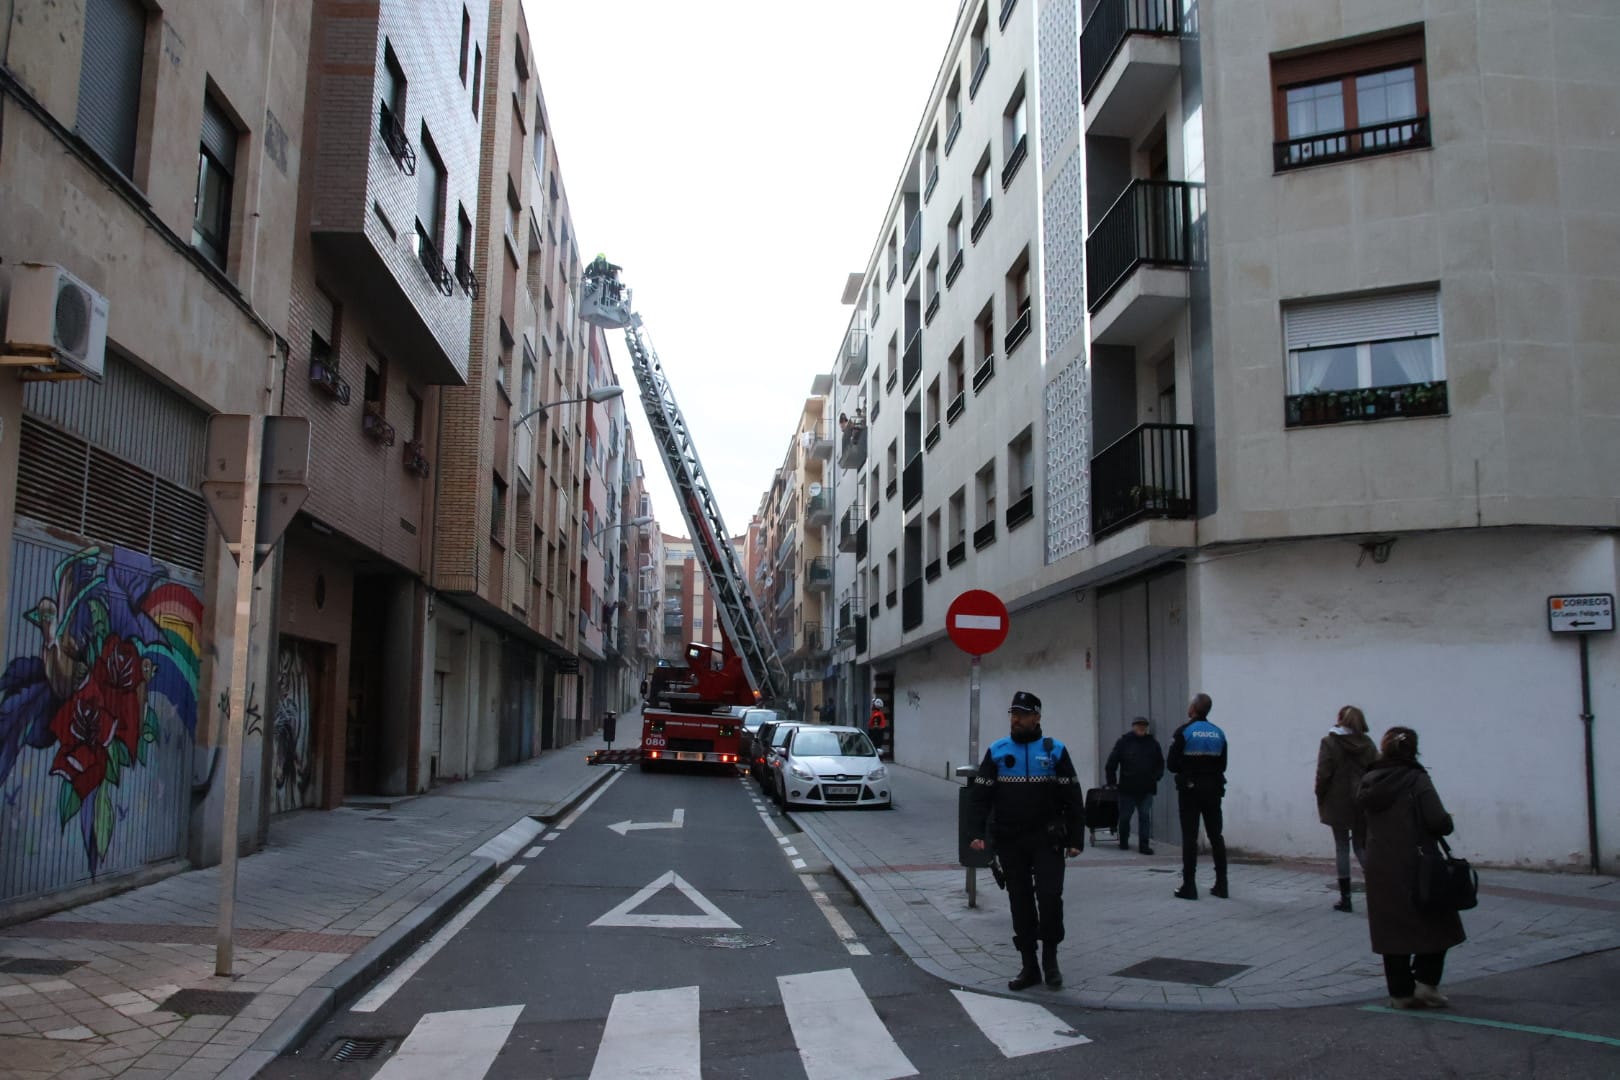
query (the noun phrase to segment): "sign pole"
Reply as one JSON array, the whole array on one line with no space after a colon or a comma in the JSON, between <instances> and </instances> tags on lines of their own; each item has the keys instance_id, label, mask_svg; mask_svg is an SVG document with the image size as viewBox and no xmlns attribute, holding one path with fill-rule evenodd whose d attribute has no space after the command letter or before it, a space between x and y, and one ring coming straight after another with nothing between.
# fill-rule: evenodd
<instances>
[{"instance_id":1,"label":"sign pole","mask_svg":"<svg viewBox=\"0 0 1620 1080\"><path fill-rule=\"evenodd\" d=\"M216 976L232 975L233 954L234 906L237 878L237 858L244 719L249 671L249 654L255 574L264 418L256 413L248 418L245 469L242 491L242 513L236 553L238 566L232 666L227 724L221 744L226 766L220 866L220 891L216 945Z\"/></svg>"},{"instance_id":2,"label":"sign pole","mask_svg":"<svg viewBox=\"0 0 1620 1080\"><path fill-rule=\"evenodd\" d=\"M975 654L971 656L970 669L970 690L968 732L968 766L976 769L979 759L980 710L980 656ZM976 908L976 867L968 866L965 871L966 877L966 890L969 908Z\"/></svg>"},{"instance_id":3,"label":"sign pole","mask_svg":"<svg viewBox=\"0 0 1620 1080\"><path fill-rule=\"evenodd\" d=\"M1592 872L1597 875L1600 869L1594 763L1594 716L1591 709L1588 648L1589 633L1578 634L1582 707L1581 716L1584 728L1585 764L1590 863Z\"/></svg>"}]
</instances>

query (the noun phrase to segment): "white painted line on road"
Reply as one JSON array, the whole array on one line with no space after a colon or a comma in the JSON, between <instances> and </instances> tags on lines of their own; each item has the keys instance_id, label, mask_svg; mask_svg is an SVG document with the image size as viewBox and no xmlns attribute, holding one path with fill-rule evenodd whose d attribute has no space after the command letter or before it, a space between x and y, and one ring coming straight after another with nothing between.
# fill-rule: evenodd
<instances>
[{"instance_id":1,"label":"white painted line on road","mask_svg":"<svg viewBox=\"0 0 1620 1080\"><path fill-rule=\"evenodd\" d=\"M701 1046L699 1022L699 986L617 994L613 1001L590 1077L594 1080L618 1080L629 1077L669 1080L698 1080L701 1074Z\"/></svg>"},{"instance_id":2,"label":"white painted line on road","mask_svg":"<svg viewBox=\"0 0 1620 1080\"><path fill-rule=\"evenodd\" d=\"M808 876L801 876L801 880L834 932L852 955L866 956L870 954L866 946L860 943L854 929L832 903L824 891L816 887L814 880Z\"/></svg>"},{"instance_id":3,"label":"white painted line on road","mask_svg":"<svg viewBox=\"0 0 1620 1080\"><path fill-rule=\"evenodd\" d=\"M560 822L553 826L554 830L559 832L566 829L572 824L584 813L615 783L626 773L616 770L613 776L599 786L596 791Z\"/></svg>"},{"instance_id":4,"label":"white painted line on road","mask_svg":"<svg viewBox=\"0 0 1620 1080\"><path fill-rule=\"evenodd\" d=\"M489 858L499 866L509 861L534 840L544 831L544 827L531 818L525 817L482 845L471 854L475 857Z\"/></svg>"},{"instance_id":5,"label":"white painted line on road","mask_svg":"<svg viewBox=\"0 0 1620 1080\"><path fill-rule=\"evenodd\" d=\"M716 905L672 870L655 879L632 896L592 922L590 926L619 927L686 928L735 929L741 928ZM635 909L666 887L674 887L704 913L700 915L633 914Z\"/></svg>"},{"instance_id":6,"label":"white painted line on road","mask_svg":"<svg viewBox=\"0 0 1620 1080\"><path fill-rule=\"evenodd\" d=\"M399 966L380 981L351 1007L352 1012L374 1012L386 1002L515 878L524 868L522 864L514 864L507 869Z\"/></svg>"},{"instance_id":7,"label":"white painted line on road","mask_svg":"<svg viewBox=\"0 0 1620 1080\"><path fill-rule=\"evenodd\" d=\"M544 845L537 845L525 852L523 857L527 859L533 859L543 852L545 849Z\"/></svg>"},{"instance_id":8,"label":"white painted line on road","mask_svg":"<svg viewBox=\"0 0 1620 1080\"><path fill-rule=\"evenodd\" d=\"M805 860L801 858L795 858L790 862L794 869L798 870L806 868L807 864Z\"/></svg>"},{"instance_id":9,"label":"white painted line on road","mask_svg":"<svg viewBox=\"0 0 1620 1080\"><path fill-rule=\"evenodd\" d=\"M783 840L784 836L767 812L762 811L760 814L761 819L773 836L779 840Z\"/></svg>"},{"instance_id":10,"label":"white painted line on road","mask_svg":"<svg viewBox=\"0 0 1620 1080\"><path fill-rule=\"evenodd\" d=\"M558 839L559 833L555 831L551 831L542 838L548 842L554 841Z\"/></svg>"},{"instance_id":11,"label":"white painted line on road","mask_svg":"<svg viewBox=\"0 0 1620 1080\"><path fill-rule=\"evenodd\" d=\"M784 1006L808 1080L884 1080L919 1075L882 1022L851 969L847 968L828 971L780 976L777 981Z\"/></svg>"},{"instance_id":12,"label":"white painted line on road","mask_svg":"<svg viewBox=\"0 0 1620 1080\"><path fill-rule=\"evenodd\" d=\"M1092 1042L1050 1011L1034 1003L952 989L953 994L982 1033L995 1044L1005 1057L1017 1057Z\"/></svg>"},{"instance_id":13,"label":"white painted line on road","mask_svg":"<svg viewBox=\"0 0 1620 1080\"><path fill-rule=\"evenodd\" d=\"M637 822L627 819L606 826L611 830L625 837L629 831L667 829L684 828L684 808L675 808L671 821Z\"/></svg>"},{"instance_id":14,"label":"white painted line on road","mask_svg":"<svg viewBox=\"0 0 1620 1080\"><path fill-rule=\"evenodd\" d=\"M487 1073L503 1046L524 1006L514 1005L482 1009L426 1013L421 1018L393 1056L374 1076L374 1080L441 1080L445 1077L481 1078Z\"/></svg>"},{"instance_id":15,"label":"white painted line on road","mask_svg":"<svg viewBox=\"0 0 1620 1080\"><path fill-rule=\"evenodd\" d=\"M784 854L788 856L797 856L799 851L793 846L789 845L783 847Z\"/></svg>"},{"instance_id":16,"label":"white painted line on road","mask_svg":"<svg viewBox=\"0 0 1620 1080\"><path fill-rule=\"evenodd\" d=\"M777 841L779 845L788 845L790 842L789 838L785 836L778 836Z\"/></svg>"}]
</instances>

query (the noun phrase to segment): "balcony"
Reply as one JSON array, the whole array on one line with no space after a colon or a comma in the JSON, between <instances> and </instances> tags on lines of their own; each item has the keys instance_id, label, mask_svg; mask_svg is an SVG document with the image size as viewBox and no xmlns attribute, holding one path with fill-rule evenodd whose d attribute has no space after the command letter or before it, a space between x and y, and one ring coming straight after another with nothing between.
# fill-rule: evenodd
<instances>
[{"instance_id":1,"label":"balcony","mask_svg":"<svg viewBox=\"0 0 1620 1080\"><path fill-rule=\"evenodd\" d=\"M937 164L930 169L924 191L923 200L925 205L930 199L937 185L939 174L939 170Z\"/></svg>"},{"instance_id":2,"label":"balcony","mask_svg":"<svg viewBox=\"0 0 1620 1080\"><path fill-rule=\"evenodd\" d=\"M885 290L892 289L898 278L899 266L895 263L891 263L889 266L885 286ZM892 248L890 257L893 257ZM876 312L874 312L874 320L876 317Z\"/></svg>"},{"instance_id":3,"label":"balcony","mask_svg":"<svg viewBox=\"0 0 1620 1080\"><path fill-rule=\"evenodd\" d=\"M965 396L964 392L958 392L952 399L947 407L946 414L946 420L948 424L953 424L962 414L965 410Z\"/></svg>"},{"instance_id":4,"label":"balcony","mask_svg":"<svg viewBox=\"0 0 1620 1080\"><path fill-rule=\"evenodd\" d=\"M1134 345L1185 309L1189 295L1188 269L1205 263L1205 199L1203 185L1177 181L1136 180L1126 187L1086 240L1087 300L1092 322L1091 336L1094 344Z\"/></svg>"},{"instance_id":5,"label":"balcony","mask_svg":"<svg viewBox=\"0 0 1620 1080\"><path fill-rule=\"evenodd\" d=\"M838 462L841 468L848 469L860 468L865 463L867 456L867 430L864 423L856 420L850 420L841 430Z\"/></svg>"},{"instance_id":6,"label":"balcony","mask_svg":"<svg viewBox=\"0 0 1620 1080\"><path fill-rule=\"evenodd\" d=\"M979 394L982 390L995 375L995 356L992 352L978 362L973 375L972 386L975 395Z\"/></svg>"},{"instance_id":7,"label":"balcony","mask_svg":"<svg viewBox=\"0 0 1620 1080\"><path fill-rule=\"evenodd\" d=\"M1000 11L998 24L998 28L1003 31L1016 5L1017 0L1003 0Z\"/></svg>"},{"instance_id":8,"label":"balcony","mask_svg":"<svg viewBox=\"0 0 1620 1080\"><path fill-rule=\"evenodd\" d=\"M476 300L479 293L480 283L470 263L467 259L464 250L458 245L456 252L454 272L455 280L470 299Z\"/></svg>"},{"instance_id":9,"label":"balcony","mask_svg":"<svg viewBox=\"0 0 1620 1080\"><path fill-rule=\"evenodd\" d=\"M666 615L663 620L663 630L665 635L679 635L683 632L684 624L683 618L678 615Z\"/></svg>"},{"instance_id":10,"label":"balcony","mask_svg":"<svg viewBox=\"0 0 1620 1080\"><path fill-rule=\"evenodd\" d=\"M1027 156L1027 135L1021 136L1009 155L1001 173L1001 186L1004 192L1009 186Z\"/></svg>"},{"instance_id":11,"label":"balcony","mask_svg":"<svg viewBox=\"0 0 1620 1080\"><path fill-rule=\"evenodd\" d=\"M379 134L387 150L401 172L408 176L415 176L417 161L415 152L399 118L395 116L386 104L379 104Z\"/></svg>"},{"instance_id":12,"label":"balcony","mask_svg":"<svg viewBox=\"0 0 1620 1080\"><path fill-rule=\"evenodd\" d=\"M931 325L931 324L940 307L940 294L935 291L928 301L924 313L924 326Z\"/></svg>"},{"instance_id":13,"label":"balcony","mask_svg":"<svg viewBox=\"0 0 1620 1080\"><path fill-rule=\"evenodd\" d=\"M942 566L940 558L935 558L927 563L925 567L924 577L925 581L930 582L938 579L942 573Z\"/></svg>"},{"instance_id":14,"label":"balcony","mask_svg":"<svg viewBox=\"0 0 1620 1080\"><path fill-rule=\"evenodd\" d=\"M975 529L973 536L973 545L976 552L996 542L996 521L992 518L983 525Z\"/></svg>"},{"instance_id":15,"label":"balcony","mask_svg":"<svg viewBox=\"0 0 1620 1080\"><path fill-rule=\"evenodd\" d=\"M1091 463L1092 532L1094 541L1144 518L1191 519L1197 517L1194 493L1194 429L1193 425L1142 424L1094 456Z\"/></svg>"},{"instance_id":16,"label":"balcony","mask_svg":"<svg viewBox=\"0 0 1620 1080\"><path fill-rule=\"evenodd\" d=\"M902 620L902 631L916 630L923 622L923 596L924 580L920 576L906 582L903 587Z\"/></svg>"},{"instance_id":17,"label":"balcony","mask_svg":"<svg viewBox=\"0 0 1620 1080\"><path fill-rule=\"evenodd\" d=\"M806 526L815 526L827 524L831 520L832 514L831 500L827 493L823 492L807 497L805 504Z\"/></svg>"},{"instance_id":18,"label":"balcony","mask_svg":"<svg viewBox=\"0 0 1620 1080\"><path fill-rule=\"evenodd\" d=\"M1324 164L1413 149L1427 148L1431 145L1428 116L1424 115L1390 122L1330 133L1321 133L1274 142L1274 169L1279 172L1319 164Z\"/></svg>"},{"instance_id":19,"label":"balcony","mask_svg":"<svg viewBox=\"0 0 1620 1080\"><path fill-rule=\"evenodd\" d=\"M886 609L893 609L898 604L898 591L891 589L885 594L884 603Z\"/></svg>"},{"instance_id":20,"label":"balcony","mask_svg":"<svg viewBox=\"0 0 1620 1080\"><path fill-rule=\"evenodd\" d=\"M1446 415L1449 411L1447 383L1439 382L1383 386L1346 391L1321 391L1289 396L1285 399L1285 426L1291 428L1403 417Z\"/></svg>"},{"instance_id":21,"label":"balcony","mask_svg":"<svg viewBox=\"0 0 1620 1080\"><path fill-rule=\"evenodd\" d=\"M1029 334L1032 326L1031 306L1029 301L1025 300L1021 306L1019 315L1004 337L1004 351L1009 357Z\"/></svg>"},{"instance_id":22,"label":"balcony","mask_svg":"<svg viewBox=\"0 0 1620 1080\"><path fill-rule=\"evenodd\" d=\"M859 526L856 521L854 508L847 509L840 522L837 545L837 550L844 553L853 553L856 549L856 536Z\"/></svg>"},{"instance_id":23,"label":"balcony","mask_svg":"<svg viewBox=\"0 0 1620 1080\"><path fill-rule=\"evenodd\" d=\"M902 510L908 510L920 502L923 494L923 455L919 451L909 459L904 467L902 477Z\"/></svg>"},{"instance_id":24,"label":"balcony","mask_svg":"<svg viewBox=\"0 0 1620 1080\"><path fill-rule=\"evenodd\" d=\"M924 440L924 447L925 451L931 450L939 441L941 436L941 425L937 421L930 428L927 433Z\"/></svg>"},{"instance_id":25,"label":"balcony","mask_svg":"<svg viewBox=\"0 0 1620 1080\"><path fill-rule=\"evenodd\" d=\"M824 592L832 588L833 578L833 569L831 559L826 556L818 556L809 560L806 570L806 592Z\"/></svg>"},{"instance_id":26,"label":"balcony","mask_svg":"<svg viewBox=\"0 0 1620 1080\"><path fill-rule=\"evenodd\" d=\"M1008 532L1012 531L1033 518L1034 514L1033 488L1025 488L1020 497L1009 506L1005 514L1005 522Z\"/></svg>"},{"instance_id":27,"label":"balcony","mask_svg":"<svg viewBox=\"0 0 1620 1080\"><path fill-rule=\"evenodd\" d=\"M888 375L885 381L885 392L893 392L898 384L899 373L898 370L891 370ZM874 419L877 414L878 404L874 403Z\"/></svg>"},{"instance_id":28,"label":"balcony","mask_svg":"<svg viewBox=\"0 0 1620 1080\"><path fill-rule=\"evenodd\" d=\"M886 498L893 499L898 492L898 479L892 475L885 485L884 493Z\"/></svg>"},{"instance_id":29,"label":"balcony","mask_svg":"<svg viewBox=\"0 0 1620 1080\"><path fill-rule=\"evenodd\" d=\"M828 421L823 420L818 422L812 427L806 430L805 435L806 448L810 458L825 461L831 459L834 449L833 440L830 433L831 425Z\"/></svg>"},{"instance_id":30,"label":"balcony","mask_svg":"<svg viewBox=\"0 0 1620 1080\"><path fill-rule=\"evenodd\" d=\"M407 440L404 446L403 458L406 470L424 479L429 477L431 469L430 464L426 456L423 440Z\"/></svg>"},{"instance_id":31,"label":"balcony","mask_svg":"<svg viewBox=\"0 0 1620 1080\"><path fill-rule=\"evenodd\" d=\"M959 248L952 257L947 269L945 279L947 289L951 287L963 268L964 258L964 250Z\"/></svg>"},{"instance_id":32,"label":"balcony","mask_svg":"<svg viewBox=\"0 0 1620 1080\"><path fill-rule=\"evenodd\" d=\"M987 197L977 211L970 229L970 242L976 244L992 217L993 200Z\"/></svg>"},{"instance_id":33,"label":"balcony","mask_svg":"<svg viewBox=\"0 0 1620 1080\"><path fill-rule=\"evenodd\" d=\"M1085 23L1080 42L1085 128L1088 135L1128 137L1145 134L1143 127L1179 72L1181 59L1182 0L1101 0Z\"/></svg>"},{"instance_id":34,"label":"balcony","mask_svg":"<svg viewBox=\"0 0 1620 1080\"><path fill-rule=\"evenodd\" d=\"M828 651L828 643L824 627L818 622L805 622L802 627L802 652L808 657L823 657Z\"/></svg>"},{"instance_id":35,"label":"balcony","mask_svg":"<svg viewBox=\"0 0 1620 1080\"><path fill-rule=\"evenodd\" d=\"M912 217L906 231L903 250L903 260L902 277L908 281L920 255L922 239L922 215L919 209Z\"/></svg>"},{"instance_id":36,"label":"balcony","mask_svg":"<svg viewBox=\"0 0 1620 1080\"><path fill-rule=\"evenodd\" d=\"M839 370L841 384L848 386L859 386L867 369L869 346L869 333L865 326L851 326L847 331L842 350Z\"/></svg>"},{"instance_id":37,"label":"balcony","mask_svg":"<svg viewBox=\"0 0 1620 1080\"><path fill-rule=\"evenodd\" d=\"M856 528L856 543L855 554L858 561L866 559L867 549L868 528L867 523L863 521Z\"/></svg>"},{"instance_id":38,"label":"balcony","mask_svg":"<svg viewBox=\"0 0 1620 1080\"><path fill-rule=\"evenodd\" d=\"M396 440L396 432L394 426L385 419L380 402L367 401L362 416L362 431L365 436L383 446L392 447Z\"/></svg>"},{"instance_id":39,"label":"balcony","mask_svg":"<svg viewBox=\"0 0 1620 1080\"><path fill-rule=\"evenodd\" d=\"M965 542L958 542L950 547L947 551L946 556L946 563L948 567L955 567L964 561L966 556L966 546Z\"/></svg>"},{"instance_id":40,"label":"balcony","mask_svg":"<svg viewBox=\"0 0 1620 1080\"><path fill-rule=\"evenodd\" d=\"M948 123L947 132L944 147L944 152L948 156L962 128L962 114L959 109L951 117Z\"/></svg>"},{"instance_id":41,"label":"balcony","mask_svg":"<svg viewBox=\"0 0 1620 1080\"><path fill-rule=\"evenodd\" d=\"M912 334L905 348L902 358L902 381L903 393L909 393L919 379L921 371L921 333L920 328Z\"/></svg>"},{"instance_id":42,"label":"balcony","mask_svg":"<svg viewBox=\"0 0 1620 1080\"><path fill-rule=\"evenodd\" d=\"M986 45L980 52L975 64L969 87L969 101L973 100L987 72L990 60L990 50Z\"/></svg>"},{"instance_id":43,"label":"balcony","mask_svg":"<svg viewBox=\"0 0 1620 1080\"><path fill-rule=\"evenodd\" d=\"M345 406L350 403L350 386L340 376L329 347L322 345L318 347L312 347L309 365L309 382L330 398Z\"/></svg>"}]
</instances>

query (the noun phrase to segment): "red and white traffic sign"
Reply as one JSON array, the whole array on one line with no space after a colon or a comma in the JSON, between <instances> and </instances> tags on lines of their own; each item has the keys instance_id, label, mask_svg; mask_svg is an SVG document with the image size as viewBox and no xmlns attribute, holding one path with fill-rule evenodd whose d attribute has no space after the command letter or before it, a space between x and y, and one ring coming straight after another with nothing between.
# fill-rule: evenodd
<instances>
[{"instance_id":1,"label":"red and white traffic sign","mask_svg":"<svg viewBox=\"0 0 1620 1080\"><path fill-rule=\"evenodd\" d=\"M973 656L981 656L994 651L1006 640L1010 626L1008 612L1002 601L991 592L976 589L962 592L951 603L946 614L946 630L951 639L959 648Z\"/></svg>"}]
</instances>

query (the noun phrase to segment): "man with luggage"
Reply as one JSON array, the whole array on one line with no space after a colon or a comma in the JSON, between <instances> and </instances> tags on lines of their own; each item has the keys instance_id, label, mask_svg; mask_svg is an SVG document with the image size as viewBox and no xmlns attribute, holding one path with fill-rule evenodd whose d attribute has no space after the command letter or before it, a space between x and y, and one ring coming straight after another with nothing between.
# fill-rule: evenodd
<instances>
[{"instance_id":1,"label":"man with luggage","mask_svg":"<svg viewBox=\"0 0 1620 1080\"><path fill-rule=\"evenodd\" d=\"M1183 854L1183 883L1174 896L1187 900L1198 900L1195 878L1198 846L1198 824L1202 818L1214 862L1215 882L1210 893L1219 898L1228 898L1227 863L1222 828L1222 808L1227 760L1227 741L1223 731L1207 719L1213 701L1208 694L1200 693L1188 704L1188 721L1175 730L1166 765L1176 775Z\"/></svg>"},{"instance_id":2,"label":"man with luggage","mask_svg":"<svg viewBox=\"0 0 1620 1080\"><path fill-rule=\"evenodd\" d=\"M1151 813L1157 786L1164 773L1164 758L1162 748L1151 732L1148 717L1138 716L1132 720L1131 730L1119 738L1105 763L1105 777L1108 787L1118 787L1118 836L1120 850L1128 850L1133 814L1138 816L1137 835L1140 854L1151 855Z\"/></svg>"},{"instance_id":3,"label":"man with luggage","mask_svg":"<svg viewBox=\"0 0 1620 1080\"><path fill-rule=\"evenodd\" d=\"M1068 751L1060 741L1043 735L1040 727L1041 701L1035 694L1018 690L1009 707L1010 735L990 745L969 788L973 816L969 824L970 848L984 851L986 828L993 811L995 850L1005 875L1013 921L1014 943L1021 955L1022 969L1008 984L1010 990L1021 991L1043 980L1054 989L1063 984L1055 950L1064 937L1062 898L1065 858L1078 855L1083 846L1085 824L1079 783ZM1036 947L1038 941L1043 947L1038 961Z\"/></svg>"}]
</instances>

